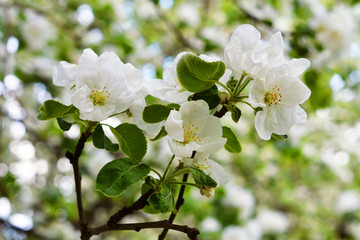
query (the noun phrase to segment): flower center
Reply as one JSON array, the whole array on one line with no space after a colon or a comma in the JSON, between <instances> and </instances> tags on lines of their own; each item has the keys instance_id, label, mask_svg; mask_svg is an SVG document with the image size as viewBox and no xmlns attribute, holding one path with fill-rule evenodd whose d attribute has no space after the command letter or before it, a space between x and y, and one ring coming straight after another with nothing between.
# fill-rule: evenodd
<instances>
[{"instance_id":1,"label":"flower center","mask_svg":"<svg viewBox=\"0 0 360 240\"><path fill-rule=\"evenodd\" d=\"M106 99L110 98L110 94L111 95L106 89L106 87L105 87L101 90L96 88L98 87L94 86L93 85L94 90L93 88L91 95L90 93L89 97L95 106L104 106L106 103Z\"/></svg>"},{"instance_id":2,"label":"flower center","mask_svg":"<svg viewBox=\"0 0 360 240\"><path fill-rule=\"evenodd\" d=\"M174 86L173 84L174 88L175 88L179 90L179 92L187 91L181 86L181 85L178 79L176 77L175 82Z\"/></svg>"},{"instance_id":3,"label":"flower center","mask_svg":"<svg viewBox=\"0 0 360 240\"><path fill-rule=\"evenodd\" d=\"M202 170L206 170L211 168L211 166L209 164L208 159L206 159L201 163L196 166L196 167Z\"/></svg>"},{"instance_id":4,"label":"flower center","mask_svg":"<svg viewBox=\"0 0 360 240\"><path fill-rule=\"evenodd\" d=\"M202 140L200 138L197 133L198 131L198 127L197 127L193 124L185 124L182 126L184 133L184 142L182 143L186 144L190 142L201 142Z\"/></svg>"},{"instance_id":5,"label":"flower center","mask_svg":"<svg viewBox=\"0 0 360 240\"><path fill-rule=\"evenodd\" d=\"M282 97L283 97L278 86L274 86L271 91L267 91L264 97L264 101L267 106L269 107L274 104L277 105L279 105L281 102Z\"/></svg>"}]
</instances>

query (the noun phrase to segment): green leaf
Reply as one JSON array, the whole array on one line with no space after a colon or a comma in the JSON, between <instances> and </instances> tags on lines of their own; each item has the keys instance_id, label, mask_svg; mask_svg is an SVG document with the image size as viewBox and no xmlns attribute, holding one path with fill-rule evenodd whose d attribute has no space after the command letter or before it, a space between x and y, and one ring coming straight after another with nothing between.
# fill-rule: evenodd
<instances>
[{"instance_id":1,"label":"green leaf","mask_svg":"<svg viewBox=\"0 0 360 240\"><path fill-rule=\"evenodd\" d=\"M117 144L112 143L110 139L105 135L101 124L98 124L93 133L92 138L93 143L96 148L102 149L106 148L105 149L111 152L117 152L119 149L119 145Z\"/></svg>"},{"instance_id":2,"label":"green leaf","mask_svg":"<svg viewBox=\"0 0 360 240\"><path fill-rule=\"evenodd\" d=\"M178 111L180 107L180 105L178 104L172 103L170 103L166 105L168 107L174 110Z\"/></svg>"},{"instance_id":3,"label":"green leaf","mask_svg":"<svg viewBox=\"0 0 360 240\"><path fill-rule=\"evenodd\" d=\"M239 141L237 137L233 131L233 130L228 127L224 126L223 127L223 137L228 139L227 140L227 141L224 147L225 147L226 150L232 153L237 153L241 152L242 148Z\"/></svg>"},{"instance_id":4,"label":"green leaf","mask_svg":"<svg viewBox=\"0 0 360 240\"><path fill-rule=\"evenodd\" d=\"M120 194L132 185L137 182L145 178L149 173L151 168L148 165L140 163L137 160L129 158L123 158L119 159L116 159L106 164L100 171L96 179L95 189L99 191L108 196L112 197L116 196Z\"/></svg>"},{"instance_id":5,"label":"green leaf","mask_svg":"<svg viewBox=\"0 0 360 240\"><path fill-rule=\"evenodd\" d=\"M232 120L236 123L238 122L241 116L241 114L242 114L240 109L234 105L229 105L227 104L225 105L226 107L231 113Z\"/></svg>"},{"instance_id":6,"label":"green leaf","mask_svg":"<svg viewBox=\"0 0 360 240\"><path fill-rule=\"evenodd\" d=\"M163 126L160 131L157 135L157 136L152 139L149 140L154 141L158 140L167 135L167 133L164 126Z\"/></svg>"},{"instance_id":7,"label":"green leaf","mask_svg":"<svg viewBox=\"0 0 360 240\"><path fill-rule=\"evenodd\" d=\"M274 139L279 140L285 140L289 137L286 135L280 135L273 133L271 137Z\"/></svg>"},{"instance_id":8,"label":"green leaf","mask_svg":"<svg viewBox=\"0 0 360 240\"><path fill-rule=\"evenodd\" d=\"M147 144L145 136L143 133L136 125L127 123L123 123L115 128L111 127L110 128L112 132L117 139L120 145L120 147L123 153L130 157L135 159L140 160L143 158L146 153L147 149Z\"/></svg>"},{"instance_id":9,"label":"green leaf","mask_svg":"<svg viewBox=\"0 0 360 240\"><path fill-rule=\"evenodd\" d=\"M48 120L54 118L67 116L73 114L77 112L77 107L76 109L73 105L67 106L57 101L53 100L46 100L40 107L40 114L36 117L40 120Z\"/></svg>"},{"instance_id":10,"label":"green leaf","mask_svg":"<svg viewBox=\"0 0 360 240\"><path fill-rule=\"evenodd\" d=\"M190 167L190 170L193 176L195 183L201 186L206 186L211 187L213 188L217 186L217 184L215 180L214 180L202 170L194 167Z\"/></svg>"},{"instance_id":11,"label":"green leaf","mask_svg":"<svg viewBox=\"0 0 360 240\"><path fill-rule=\"evenodd\" d=\"M163 213L169 212L173 210L175 206L175 196L174 198L175 187L167 183L161 183L160 188L161 186L161 190L158 192L153 193L150 197L148 201L151 208L160 212Z\"/></svg>"},{"instance_id":12,"label":"green leaf","mask_svg":"<svg viewBox=\"0 0 360 240\"><path fill-rule=\"evenodd\" d=\"M57 117L57 120L58 124L63 131L68 131L71 127L72 125L73 124L66 121L62 118L61 117Z\"/></svg>"},{"instance_id":13,"label":"green leaf","mask_svg":"<svg viewBox=\"0 0 360 240\"><path fill-rule=\"evenodd\" d=\"M220 102L220 98L218 95L218 89L216 85L213 85L211 88L201 92L197 93L194 94L193 97L190 98L193 100L199 100L201 99L207 102L209 106L210 109L212 109L218 106Z\"/></svg>"},{"instance_id":14,"label":"green leaf","mask_svg":"<svg viewBox=\"0 0 360 240\"><path fill-rule=\"evenodd\" d=\"M212 87L224 74L226 69L225 65L222 61L210 62L206 62L196 55L192 53L182 55L177 65L177 71L178 79L182 87L190 92L201 92L206 90Z\"/></svg>"},{"instance_id":15,"label":"green leaf","mask_svg":"<svg viewBox=\"0 0 360 240\"><path fill-rule=\"evenodd\" d=\"M156 189L156 187L158 183L159 180L152 178L154 177L149 176L145 179L145 183L142 186L141 190L141 194L144 194L151 189ZM153 214L157 214L161 212L157 210L152 208L150 205L146 205L142 210L146 212L146 213Z\"/></svg>"},{"instance_id":16,"label":"green leaf","mask_svg":"<svg viewBox=\"0 0 360 240\"><path fill-rule=\"evenodd\" d=\"M146 106L143 112L143 120L148 123L157 123L167 119L168 116L172 108L159 104L154 104Z\"/></svg>"}]
</instances>

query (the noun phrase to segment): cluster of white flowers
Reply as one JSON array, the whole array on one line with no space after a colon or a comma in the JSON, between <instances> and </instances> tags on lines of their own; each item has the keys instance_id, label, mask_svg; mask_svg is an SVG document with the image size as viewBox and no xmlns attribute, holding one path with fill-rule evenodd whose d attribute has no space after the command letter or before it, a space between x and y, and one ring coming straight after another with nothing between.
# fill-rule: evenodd
<instances>
[{"instance_id":1,"label":"cluster of white flowers","mask_svg":"<svg viewBox=\"0 0 360 240\"><path fill-rule=\"evenodd\" d=\"M269 140L272 133L283 135L288 133L291 127L295 124L306 122L306 113L299 105L306 101L310 95L310 91L298 77L309 67L310 63L307 59L293 59L286 62L283 51L283 40L280 32L275 33L268 41L262 41L260 33L251 25L241 25L235 31L225 49L225 62L232 71L235 78L239 78L245 74L254 79L250 88L249 97L250 102L254 108L260 107L264 110L257 112L255 120L255 127L259 135L262 139Z\"/></svg>"},{"instance_id":2,"label":"cluster of white flowers","mask_svg":"<svg viewBox=\"0 0 360 240\"><path fill-rule=\"evenodd\" d=\"M79 110L81 119L93 121L103 121L111 116L126 112L131 114L136 125L149 134L156 134L163 125L167 133L170 148L173 154L186 164L203 170L220 184L225 183L228 178L223 168L217 163L209 159L209 154L215 153L225 145L226 141L219 118L212 116L208 105L204 100L188 101L194 93L186 90L180 83L177 71L179 61L189 52L182 52L177 55L172 65L168 66L163 73L163 80L154 79L145 84L142 72L129 63L124 64L114 52L105 52L98 57L91 49L85 49L79 59L78 65L62 62L55 68L53 75L53 81L55 85L65 87L69 93L70 102ZM305 112L299 105L309 98L310 91L299 78L309 65L309 61L305 59L293 59L289 61L285 60L283 49L283 40L280 32L275 33L268 41L261 40L261 35L255 27L246 24L238 26L225 48L224 56L226 69L222 77L218 80L219 90L219 95L224 92L234 99L243 97L242 91L250 82L249 101L253 108L263 109L257 112L255 119L255 127L260 137L267 140L271 138L272 133L282 135L287 134L294 124L305 122L307 117ZM146 105L145 97L149 94L165 102L180 104L180 109L171 111L166 121L155 124L148 124L144 122L142 115ZM198 57L206 63L219 62L219 58L202 54ZM212 196L214 189L203 189L203 195ZM235 88L230 88L230 81L237 81ZM218 104L227 104L226 99Z\"/></svg>"}]
</instances>

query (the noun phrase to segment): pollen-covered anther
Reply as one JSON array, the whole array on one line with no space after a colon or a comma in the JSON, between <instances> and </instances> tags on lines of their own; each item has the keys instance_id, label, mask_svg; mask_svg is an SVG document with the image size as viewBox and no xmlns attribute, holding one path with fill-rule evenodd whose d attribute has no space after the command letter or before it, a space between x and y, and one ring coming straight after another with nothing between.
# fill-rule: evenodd
<instances>
[{"instance_id":1,"label":"pollen-covered anther","mask_svg":"<svg viewBox=\"0 0 360 240\"><path fill-rule=\"evenodd\" d=\"M198 127L193 124L185 124L182 126L184 133L184 142L185 144L191 142L200 142L202 141L198 135L197 133L198 131Z\"/></svg>"},{"instance_id":2,"label":"pollen-covered anther","mask_svg":"<svg viewBox=\"0 0 360 240\"><path fill-rule=\"evenodd\" d=\"M264 100L265 104L270 107L270 106L274 104L275 105L280 105L281 101L282 101L282 97L283 97L278 86L274 86L271 90L272 91L267 91L265 95Z\"/></svg>"},{"instance_id":3,"label":"pollen-covered anther","mask_svg":"<svg viewBox=\"0 0 360 240\"><path fill-rule=\"evenodd\" d=\"M95 85L94 88L89 96L95 107L96 106L104 106L106 103L106 99L109 99L111 94L107 91L105 89L107 88L105 87L102 89L97 89L97 88Z\"/></svg>"}]
</instances>

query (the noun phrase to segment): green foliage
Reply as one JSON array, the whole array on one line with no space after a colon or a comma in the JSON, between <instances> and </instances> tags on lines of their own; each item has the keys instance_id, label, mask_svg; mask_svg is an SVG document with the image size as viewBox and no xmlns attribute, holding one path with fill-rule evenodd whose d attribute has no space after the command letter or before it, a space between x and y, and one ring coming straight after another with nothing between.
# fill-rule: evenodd
<instances>
[{"instance_id":1,"label":"green foliage","mask_svg":"<svg viewBox=\"0 0 360 240\"><path fill-rule=\"evenodd\" d=\"M98 124L93 133L92 138L93 143L96 148L105 149L111 152L117 152L119 149L119 145L117 144L112 143L110 139L105 135L101 124Z\"/></svg>"},{"instance_id":2,"label":"green foliage","mask_svg":"<svg viewBox=\"0 0 360 240\"><path fill-rule=\"evenodd\" d=\"M238 122L241 116L241 110L235 105L231 105L227 104L225 105L226 107L231 113L232 120L236 123Z\"/></svg>"},{"instance_id":3,"label":"green foliage","mask_svg":"<svg viewBox=\"0 0 360 240\"><path fill-rule=\"evenodd\" d=\"M207 102L209 106L210 109L212 109L218 106L220 102L220 98L218 95L218 89L216 85L213 85L211 88L201 92L197 93L196 93L190 98L193 100L199 100L201 99Z\"/></svg>"},{"instance_id":4,"label":"green foliage","mask_svg":"<svg viewBox=\"0 0 360 240\"><path fill-rule=\"evenodd\" d=\"M175 198L174 196L175 188L174 186L167 183L161 183L160 186L160 190L152 194L148 200L151 208L160 212L163 213L169 212L173 210L175 206Z\"/></svg>"},{"instance_id":5,"label":"green foliage","mask_svg":"<svg viewBox=\"0 0 360 240\"><path fill-rule=\"evenodd\" d=\"M54 118L62 117L74 114L78 111L73 105L67 106L57 101L53 100L46 100L40 107L40 114L36 117L40 120L48 120Z\"/></svg>"},{"instance_id":6,"label":"green foliage","mask_svg":"<svg viewBox=\"0 0 360 240\"><path fill-rule=\"evenodd\" d=\"M150 176L149 176L145 179L145 183L142 186L141 190L141 194L144 194L151 189L155 189L159 181ZM149 205L147 205L142 209L147 213L152 214L156 214L160 213L160 211L153 208Z\"/></svg>"},{"instance_id":7,"label":"green foliage","mask_svg":"<svg viewBox=\"0 0 360 240\"><path fill-rule=\"evenodd\" d=\"M140 160L145 156L147 149L147 144L145 136L143 133L136 125L127 123L123 123L115 128L111 127L110 128L112 132L117 139L120 145L120 147L123 153L130 157L135 159Z\"/></svg>"},{"instance_id":8,"label":"green foliage","mask_svg":"<svg viewBox=\"0 0 360 240\"><path fill-rule=\"evenodd\" d=\"M158 134L156 135L158 136L156 136L152 139L149 140L154 141L158 140L167 135L167 133L165 129L165 127L162 127Z\"/></svg>"},{"instance_id":9,"label":"green foliage","mask_svg":"<svg viewBox=\"0 0 360 240\"><path fill-rule=\"evenodd\" d=\"M223 137L228 139L227 140L227 141L224 147L225 147L226 150L232 153L237 153L241 152L242 148L240 143L237 137L233 131L233 130L228 127L224 126L223 127Z\"/></svg>"},{"instance_id":10,"label":"green foliage","mask_svg":"<svg viewBox=\"0 0 360 240\"><path fill-rule=\"evenodd\" d=\"M72 125L73 124L66 121L62 118L60 117L58 117L56 118L59 126L63 131L68 131L71 127Z\"/></svg>"},{"instance_id":11,"label":"green foliage","mask_svg":"<svg viewBox=\"0 0 360 240\"><path fill-rule=\"evenodd\" d=\"M169 114L172 109L171 107L166 106L159 104L154 104L146 106L143 112L143 120L148 123L157 123L167 119L167 118Z\"/></svg>"},{"instance_id":12,"label":"green foliage","mask_svg":"<svg viewBox=\"0 0 360 240\"><path fill-rule=\"evenodd\" d=\"M190 167L190 170L193 176L195 183L200 186L205 186L215 188L217 185L216 181L214 180L202 170L194 167Z\"/></svg>"},{"instance_id":13,"label":"green foliage","mask_svg":"<svg viewBox=\"0 0 360 240\"><path fill-rule=\"evenodd\" d=\"M203 60L195 54L190 53L182 56L177 65L177 72L179 81L183 88L184 88L190 92L201 92L206 90L212 87L223 75L226 69L225 64L221 61L211 62L207 62Z\"/></svg>"},{"instance_id":14,"label":"green foliage","mask_svg":"<svg viewBox=\"0 0 360 240\"><path fill-rule=\"evenodd\" d=\"M143 179L149 174L150 170L150 166L140 163L136 159L126 158L119 158L121 159L116 159L106 164L100 171L96 179L96 183L95 188L107 196L113 197L120 194L132 185L139 181Z\"/></svg>"}]
</instances>

